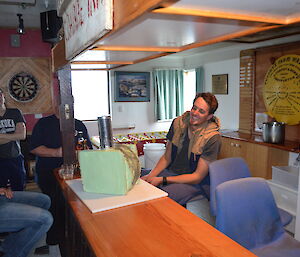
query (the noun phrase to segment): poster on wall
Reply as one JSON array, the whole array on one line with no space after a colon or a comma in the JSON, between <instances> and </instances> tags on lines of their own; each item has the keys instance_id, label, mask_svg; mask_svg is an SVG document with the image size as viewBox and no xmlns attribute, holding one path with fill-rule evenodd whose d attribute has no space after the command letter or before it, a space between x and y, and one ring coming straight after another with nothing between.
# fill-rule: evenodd
<instances>
[{"instance_id":1,"label":"poster on wall","mask_svg":"<svg viewBox=\"0 0 300 257\"><path fill-rule=\"evenodd\" d=\"M135 72L115 71L115 102L150 102L150 72Z\"/></svg>"},{"instance_id":2,"label":"poster on wall","mask_svg":"<svg viewBox=\"0 0 300 257\"><path fill-rule=\"evenodd\" d=\"M263 91L263 97L267 112L268 115L274 118L279 122L283 122L289 125L296 125L300 123L300 55L286 55L277 59L273 65L269 69L265 77Z\"/></svg>"},{"instance_id":3,"label":"poster on wall","mask_svg":"<svg viewBox=\"0 0 300 257\"><path fill-rule=\"evenodd\" d=\"M66 51L66 59L70 60L81 52L98 39L107 33L112 30L113 24L113 16L112 11L113 9L112 4L113 0L71 0L63 14L63 23L65 39Z\"/></svg>"},{"instance_id":4,"label":"poster on wall","mask_svg":"<svg viewBox=\"0 0 300 257\"><path fill-rule=\"evenodd\" d=\"M212 75L212 93L215 94L228 94L228 74L222 74L218 75Z\"/></svg>"}]
</instances>

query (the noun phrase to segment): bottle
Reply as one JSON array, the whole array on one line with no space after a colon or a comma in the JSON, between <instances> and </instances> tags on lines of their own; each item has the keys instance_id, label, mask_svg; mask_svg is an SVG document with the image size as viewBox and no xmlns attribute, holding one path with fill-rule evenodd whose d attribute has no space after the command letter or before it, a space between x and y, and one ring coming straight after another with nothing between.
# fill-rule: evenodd
<instances>
[{"instance_id":1,"label":"bottle","mask_svg":"<svg viewBox=\"0 0 300 257\"><path fill-rule=\"evenodd\" d=\"M84 150L85 148L85 143L86 145L85 141L86 141L83 136L83 132L81 131L78 132L78 137L76 145L76 150Z\"/></svg>"}]
</instances>

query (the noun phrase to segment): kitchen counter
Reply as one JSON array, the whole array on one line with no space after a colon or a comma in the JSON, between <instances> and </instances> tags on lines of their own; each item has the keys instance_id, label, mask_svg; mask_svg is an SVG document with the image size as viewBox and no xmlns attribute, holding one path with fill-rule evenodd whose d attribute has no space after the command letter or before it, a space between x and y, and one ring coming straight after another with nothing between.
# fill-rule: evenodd
<instances>
[{"instance_id":1,"label":"kitchen counter","mask_svg":"<svg viewBox=\"0 0 300 257\"><path fill-rule=\"evenodd\" d=\"M291 152L299 153L300 151L300 142L288 141L287 140L282 144L277 144L267 143L263 142L262 136L260 135L251 134L241 133L237 131L227 131L223 130L225 131L221 131L221 136L225 137L247 142L254 143L266 146L283 150Z\"/></svg>"}]
</instances>

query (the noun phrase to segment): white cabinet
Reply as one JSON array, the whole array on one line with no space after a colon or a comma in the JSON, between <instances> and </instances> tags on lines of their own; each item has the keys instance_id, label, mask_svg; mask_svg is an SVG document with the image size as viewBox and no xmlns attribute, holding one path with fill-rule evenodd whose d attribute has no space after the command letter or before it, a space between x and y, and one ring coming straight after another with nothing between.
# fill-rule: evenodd
<instances>
[{"instance_id":1,"label":"white cabinet","mask_svg":"<svg viewBox=\"0 0 300 257\"><path fill-rule=\"evenodd\" d=\"M296 216L297 209L297 205L298 191L282 185L273 182L269 180L268 182L276 202L277 206L282 209L285 210L294 216Z\"/></svg>"},{"instance_id":2,"label":"white cabinet","mask_svg":"<svg viewBox=\"0 0 300 257\"><path fill-rule=\"evenodd\" d=\"M277 206L282 209L288 212L293 216L293 220L289 225L285 227L285 229L295 234L295 224L297 220L297 217L300 217L300 215L297 215L298 197L298 186L299 168L290 166L272 166L272 180L267 181L269 185L275 199Z\"/></svg>"},{"instance_id":3,"label":"white cabinet","mask_svg":"<svg viewBox=\"0 0 300 257\"><path fill-rule=\"evenodd\" d=\"M300 240L300 190L298 190L297 208L296 217L298 217L298 219L296 219L295 232L295 240L296 238L299 242ZM300 175L299 177L298 184L298 188L300 188Z\"/></svg>"}]
</instances>

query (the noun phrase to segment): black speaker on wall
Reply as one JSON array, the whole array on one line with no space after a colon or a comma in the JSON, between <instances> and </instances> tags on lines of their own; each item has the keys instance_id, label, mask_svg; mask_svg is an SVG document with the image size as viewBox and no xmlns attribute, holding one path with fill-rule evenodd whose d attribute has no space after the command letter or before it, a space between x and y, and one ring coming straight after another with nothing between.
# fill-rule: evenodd
<instances>
[{"instance_id":1,"label":"black speaker on wall","mask_svg":"<svg viewBox=\"0 0 300 257\"><path fill-rule=\"evenodd\" d=\"M62 25L62 18L57 16L57 11L55 10L52 10L48 11L40 13L40 17L41 27L42 37L43 41L51 43L55 43L59 41L58 35L58 31L59 31Z\"/></svg>"}]
</instances>

